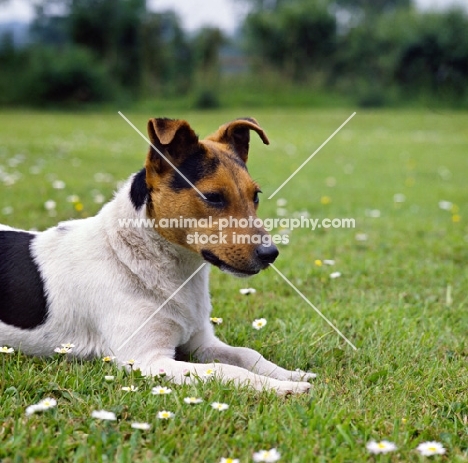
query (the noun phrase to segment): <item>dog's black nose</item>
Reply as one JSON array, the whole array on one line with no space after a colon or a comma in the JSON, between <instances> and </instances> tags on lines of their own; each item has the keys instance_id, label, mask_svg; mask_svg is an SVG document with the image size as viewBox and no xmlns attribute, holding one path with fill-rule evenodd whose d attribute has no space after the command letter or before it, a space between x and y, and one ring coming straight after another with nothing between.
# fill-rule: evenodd
<instances>
[{"instance_id":1,"label":"dog's black nose","mask_svg":"<svg viewBox=\"0 0 468 463\"><path fill-rule=\"evenodd\" d=\"M268 246L262 245L261 245L256 248L256 254L262 263L268 264L273 263L279 254L279 252L276 246L272 244Z\"/></svg>"}]
</instances>

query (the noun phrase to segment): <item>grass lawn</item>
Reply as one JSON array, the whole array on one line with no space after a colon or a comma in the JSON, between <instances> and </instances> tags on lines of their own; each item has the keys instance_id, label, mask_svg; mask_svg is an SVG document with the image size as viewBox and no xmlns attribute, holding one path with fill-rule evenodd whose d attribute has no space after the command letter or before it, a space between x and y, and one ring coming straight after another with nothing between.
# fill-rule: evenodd
<instances>
[{"instance_id":1,"label":"grass lawn","mask_svg":"<svg viewBox=\"0 0 468 463\"><path fill-rule=\"evenodd\" d=\"M20 353L0 354L0 458L1 462L219 462L222 457L238 458L243 463L251 462L255 450L278 448L282 462L418 462L426 460L415 449L422 441L439 440L447 450L446 455L431 457L433 461L468 462L468 114L451 112L360 111L271 201L266 198L352 113L345 110L291 110L227 111L162 115L186 118L203 137L228 120L249 114L257 118L269 135L272 144L267 148L252 134L249 170L263 188L259 215L264 218L307 211L312 218L355 218L356 229L294 229L275 266L358 347L355 352L271 269L245 281L212 270L213 315L225 319L216 329L220 338L232 344L253 347L281 366L317 372L311 395L282 398L210 382L191 386L173 386L171 395L153 396L150 389L166 380L140 378L137 371L130 375L99 359L91 362L27 358ZM117 114L78 115L31 112L1 112L0 117L0 222L18 227L44 229L63 219L93 216L101 206L100 201L110 199L117 183L143 166L147 145ZM382 457L370 455L365 446L371 439L393 441L399 449ZM25 408L46 397L56 398L58 407L27 418ZM118 421L99 421L90 417L93 410L115 411ZM143 131L150 114L125 114ZM166 422L155 417L159 410L173 411L174 417ZM130 428L134 421L151 423L149 432ZM263 316L269 323L256 332L250 323ZM204 399L199 405L186 405L182 399L190 395ZM229 404L229 410L217 411L209 405L215 401ZM238 289L256 287L255 295L242 296ZM277 199L288 200L284 211L277 211ZM138 385L138 392L123 392L121 386ZM335 265L316 265L325 259L335 259ZM54 201L57 207L46 211L45 202ZM115 375L115 382L104 382L104 375ZM340 278L330 278L331 272L341 272Z\"/></svg>"}]
</instances>

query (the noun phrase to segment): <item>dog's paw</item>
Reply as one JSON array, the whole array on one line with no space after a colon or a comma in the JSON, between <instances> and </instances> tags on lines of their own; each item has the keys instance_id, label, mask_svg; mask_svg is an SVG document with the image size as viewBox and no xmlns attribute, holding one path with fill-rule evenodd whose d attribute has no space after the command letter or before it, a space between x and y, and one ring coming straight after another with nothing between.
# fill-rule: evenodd
<instances>
[{"instance_id":1,"label":"dog's paw","mask_svg":"<svg viewBox=\"0 0 468 463\"><path fill-rule=\"evenodd\" d=\"M311 388L311 384L307 382L301 381L303 382L289 381L279 381L275 388L278 395L283 396L293 394L303 394L308 392Z\"/></svg>"},{"instance_id":2,"label":"dog's paw","mask_svg":"<svg viewBox=\"0 0 468 463\"><path fill-rule=\"evenodd\" d=\"M306 382L312 379L316 378L317 374L310 372L306 372L299 369L294 370L296 371L291 372L291 380L294 381L299 381Z\"/></svg>"}]
</instances>

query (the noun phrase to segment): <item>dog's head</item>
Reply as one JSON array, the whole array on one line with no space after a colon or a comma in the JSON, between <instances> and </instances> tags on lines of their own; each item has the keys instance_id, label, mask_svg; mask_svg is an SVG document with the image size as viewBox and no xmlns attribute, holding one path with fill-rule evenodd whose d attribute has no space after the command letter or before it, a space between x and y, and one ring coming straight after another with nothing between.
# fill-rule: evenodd
<instances>
[{"instance_id":1,"label":"dog's head","mask_svg":"<svg viewBox=\"0 0 468 463\"><path fill-rule=\"evenodd\" d=\"M249 153L250 130L256 132L265 144L269 144L267 136L255 119L242 118L223 125L213 134L201 141L185 120L151 119L148 123L148 133L152 144L146 160L146 184L149 191L147 206L148 215L159 223L157 232L171 242L189 249L199 254L207 261L224 271L239 276L253 275L265 268L277 258L278 250L256 215L259 199L260 187L249 175L246 165ZM161 228L161 218L165 225Z\"/></svg>"}]
</instances>

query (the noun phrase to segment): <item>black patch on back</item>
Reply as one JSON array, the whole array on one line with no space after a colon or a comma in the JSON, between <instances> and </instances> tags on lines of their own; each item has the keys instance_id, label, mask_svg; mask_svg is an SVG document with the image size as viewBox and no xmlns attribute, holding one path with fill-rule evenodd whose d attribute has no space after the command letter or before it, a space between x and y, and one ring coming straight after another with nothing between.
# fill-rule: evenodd
<instances>
[{"instance_id":1,"label":"black patch on back","mask_svg":"<svg viewBox=\"0 0 468 463\"><path fill-rule=\"evenodd\" d=\"M216 171L221 161L216 157L207 158L205 150L198 148L195 152L187 156L185 159L177 168L192 184L196 184L198 181L211 175ZM190 184L175 170L170 185L173 190L178 191L183 189L192 188Z\"/></svg>"},{"instance_id":2,"label":"black patch on back","mask_svg":"<svg viewBox=\"0 0 468 463\"><path fill-rule=\"evenodd\" d=\"M0 320L9 325L24 329L33 329L43 324L47 317L47 303L44 288L44 284L38 268L31 255L30 246L34 237L31 233L12 231L0 231Z\"/></svg>"},{"instance_id":3,"label":"black patch on back","mask_svg":"<svg viewBox=\"0 0 468 463\"><path fill-rule=\"evenodd\" d=\"M130 192L130 198L132 203L136 210L140 209L143 205L147 203L149 196L150 191L147 185L146 180L146 168L142 168L134 177L132 181Z\"/></svg>"}]
</instances>

